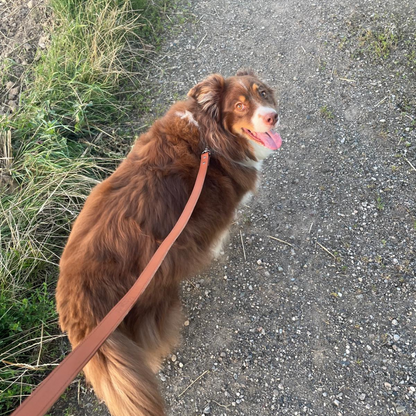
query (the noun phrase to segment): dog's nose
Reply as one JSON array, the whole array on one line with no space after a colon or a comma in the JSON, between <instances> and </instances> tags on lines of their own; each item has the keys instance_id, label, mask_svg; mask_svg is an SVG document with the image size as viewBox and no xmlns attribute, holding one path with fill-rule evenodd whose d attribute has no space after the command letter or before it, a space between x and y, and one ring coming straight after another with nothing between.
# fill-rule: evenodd
<instances>
[{"instance_id":1,"label":"dog's nose","mask_svg":"<svg viewBox=\"0 0 416 416\"><path fill-rule=\"evenodd\" d=\"M268 113L263 116L264 122L268 125L273 126L277 123L278 119L278 115L277 112L272 112Z\"/></svg>"}]
</instances>

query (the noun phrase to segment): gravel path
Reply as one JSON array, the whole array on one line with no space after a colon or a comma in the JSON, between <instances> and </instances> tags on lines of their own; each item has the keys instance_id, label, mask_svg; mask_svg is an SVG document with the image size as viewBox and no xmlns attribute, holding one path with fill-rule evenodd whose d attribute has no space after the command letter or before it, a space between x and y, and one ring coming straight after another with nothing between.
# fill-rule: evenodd
<instances>
[{"instance_id":1,"label":"gravel path","mask_svg":"<svg viewBox=\"0 0 416 416\"><path fill-rule=\"evenodd\" d=\"M416 11L413 0L357 1L323 0L312 3L296 0L193 0L188 21L164 46L153 81L156 86L154 108L165 108L182 96L197 82L213 71L232 76L240 67L251 67L276 90L280 100L281 134L285 142L279 152L266 161L259 194L240 213L223 257L206 273L183 285L183 299L189 320L184 325L182 345L168 361L159 377L171 415L404 415L416 415L415 298L416 251L416 36ZM102 406L97 406L90 394L82 394L78 404L75 393L55 406L74 415L107 414Z\"/></svg>"},{"instance_id":2,"label":"gravel path","mask_svg":"<svg viewBox=\"0 0 416 416\"><path fill-rule=\"evenodd\" d=\"M266 162L260 193L241 212L224 257L206 274L185 285L183 298L189 315L189 325L184 328L184 343L163 371L161 378L171 415L388 415L393 414L416 415L415 390L416 379L415 336L416 212L416 111L416 62L410 61L408 48L416 45L416 9L410 1L359 2L323 1L310 4L302 1L243 0L227 1L193 1L192 11L196 23L190 23L165 46L162 83L164 101L185 94L189 87L213 71L231 76L239 67L253 67L263 79L276 88L280 101L281 131L284 142L281 151ZM390 56L383 58L375 42L390 44Z\"/></svg>"}]
</instances>

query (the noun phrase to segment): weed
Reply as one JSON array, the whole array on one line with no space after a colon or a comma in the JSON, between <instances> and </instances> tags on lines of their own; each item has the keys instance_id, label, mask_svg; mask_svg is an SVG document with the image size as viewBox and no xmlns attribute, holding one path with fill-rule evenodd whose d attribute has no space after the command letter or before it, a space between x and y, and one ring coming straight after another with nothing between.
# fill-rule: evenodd
<instances>
[{"instance_id":1,"label":"weed","mask_svg":"<svg viewBox=\"0 0 416 416\"><path fill-rule=\"evenodd\" d=\"M385 204L382 199L381 196L378 195L376 198L376 207L378 211L383 211L385 206Z\"/></svg>"},{"instance_id":2,"label":"weed","mask_svg":"<svg viewBox=\"0 0 416 416\"><path fill-rule=\"evenodd\" d=\"M406 56L409 66L413 67L412 68L416 66L416 50L412 49L407 55L406 53ZM415 44L416 46L416 42L415 40Z\"/></svg>"},{"instance_id":3,"label":"weed","mask_svg":"<svg viewBox=\"0 0 416 416\"><path fill-rule=\"evenodd\" d=\"M5 83L9 80L10 80L12 72L12 68L14 67L15 63L12 59L8 58L3 58L0 62L0 88L5 85Z\"/></svg>"},{"instance_id":4,"label":"weed","mask_svg":"<svg viewBox=\"0 0 416 416\"><path fill-rule=\"evenodd\" d=\"M333 119L334 119L334 115L332 111L329 109L327 105L326 105L322 107L321 106L320 113L321 117L328 120Z\"/></svg>"},{"instance_id":5,"label":"weed","mask_svg":"<svg viewBox=\"0 0 416 416\"><path fill-rule=\"evenodd\" d=\"M324 72L326 70L327 66L327 62L320 59L319 62L319 71Z\"/></svg>"},{"instance_id":6,"label":"weed","mask_svg":"<svg viewBox=\"0 0 416 416\"><path fill-rule=\"evenodd\" d=\"M374 61L384 61L389 65L396 65L397 76L402 76L407 77L408 73L402 73L405 67L411 70L408 75L414 76L414 68L416 64L416 50L415 20L410 16L405 17L395 14L390 14L380 15L374 14L369 18L365 16L354 16L348 23L348 34L343 36L339 36L339 48L343 50L348 49L353 51L353 56L360 59L365 58ZM394 61L390 62L386 62L392 55L394 53Z\"/></svg>"},{"instance_id":7,"label":"weed","mask_svg":"<svg viewBox=\"0 0 416 416\"><path fill-rule=\"evenodd\" d=\"M387 59L392 51L397 45L399 38L393 27L386 27L381 29L373 29L375 30L368 29L363 32L360 37L360 45L371 54L373 54L376 58Z\"/></svg>"}]
</instances>

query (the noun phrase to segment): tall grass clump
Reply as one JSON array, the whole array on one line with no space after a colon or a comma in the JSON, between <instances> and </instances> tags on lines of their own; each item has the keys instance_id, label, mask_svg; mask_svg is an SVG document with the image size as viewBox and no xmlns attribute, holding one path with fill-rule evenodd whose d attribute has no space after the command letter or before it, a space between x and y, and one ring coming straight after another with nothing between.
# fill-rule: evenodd
<instances>
[{"instance_id":1,"label":"tall grass clump","mask_svg":"<svg viewBox=\"0 0 416 416\"><path fill-rule=\"evenodd\" d=\"M18 110L13 115L0 117L0 416L9 414L66 352L59 335L54 300L59 258L70 228L92 187L104 178L125 153L130 143L117 142L118 153L107 149L103 137L128 113L132 100L127 98L130 91L140 88L140 73L149 45L150 27L159 25L160 4L148 4L148 0L50 0L54 18L48 47L27 72L26 82Z\"/></svg>"},{"instance_id":2,"label":"tall grass clump","mask_svg":"<svg viewBox=\"0 0 416 416\"><path fill-rule=\"evenodd\" d=\"M146 45L140 37L140 28L144 27L143 16L133 8L140 5L144 1L130 0L50 0L54 12L56 28L49 47L36 66L26 94L24 111L38 113L40 109L46 111L52 118L72 128L75 133L89 129L93 124L112 123L124 115L127 109L119 103L120 90L126 85L127 81L134 78L138 56L143 56Z\"/></svg>"}]
</instances>

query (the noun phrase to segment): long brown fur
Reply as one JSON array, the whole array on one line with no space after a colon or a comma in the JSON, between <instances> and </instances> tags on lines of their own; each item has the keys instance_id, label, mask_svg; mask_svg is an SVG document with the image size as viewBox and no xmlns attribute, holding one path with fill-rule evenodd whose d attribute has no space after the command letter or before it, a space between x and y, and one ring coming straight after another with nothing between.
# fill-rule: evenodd
<instances>
[{"instance_id":1,"label":"long brown fur","mask_svg":"<svg viewBox=\"0 0 416 416\"><path fill-rule=\"evenodd\" d=\"M208 264L212 256L212 248L231 223L236 209L243 196L256 187L257 171L248 161L256 162L254 152L248 139L232 132L232 126L243 121L233 110L233 103L255 83L261 83L251 72L241 72L238 76L225 79L219 75L213 75L191 89L188 100L174 104L164 117L154 123L150 130L139 138L131 152L111 176L93 189L74 225L60 262L60 274L56 296L61 328L66 331L74 349L130 288L179 217L191 192L198 170L201 152L207 147L212 150L212 157L202 194L188 225L170 251L155 277L123 322L84 369L87 380L91 383L98 397L103 398L113 416L161 416L165 414L155 375L163 359L175 346L182 321L179 288L180 281L195 274ZM271 93L266 105L276 106Z\"/></svg>"}]
</instances>

